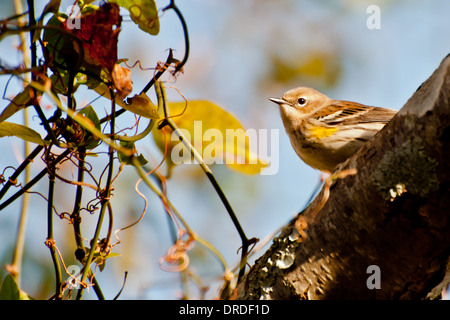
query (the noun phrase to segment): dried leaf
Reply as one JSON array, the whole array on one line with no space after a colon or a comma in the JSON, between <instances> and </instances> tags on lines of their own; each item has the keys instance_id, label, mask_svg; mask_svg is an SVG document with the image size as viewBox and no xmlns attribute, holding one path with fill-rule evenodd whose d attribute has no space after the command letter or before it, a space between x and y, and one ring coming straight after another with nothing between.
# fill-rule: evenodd
<instances>
[{"instance_id":1,"label":"dried leaf","mask_svg":"<svg viewBox=\"0 0 450 320\"><path fill-rule=\"evenodd\" d=\"M122 19L120 15L119 7L113 3L106 3L97 10L83 14L80 19L80 28L71 28L66 25L66 29L79 37L83 40L84 59L87 63L104 67L111 73L117 60L117 43ZM74 50L77 50L76 45Z\"/></svg>"},{"instance_id":2,"label":"dried leaf","mask_svg":"<svg viewBox=\"0 0 450 320\"><path fill-rule=\"evenodd\" d=\"M122 100L129 95L132 91L131 70L128 69L121 66L115 63L112 74L112 79L114 86L117 90L118 98Z\"/></svg>"}]
</instances>

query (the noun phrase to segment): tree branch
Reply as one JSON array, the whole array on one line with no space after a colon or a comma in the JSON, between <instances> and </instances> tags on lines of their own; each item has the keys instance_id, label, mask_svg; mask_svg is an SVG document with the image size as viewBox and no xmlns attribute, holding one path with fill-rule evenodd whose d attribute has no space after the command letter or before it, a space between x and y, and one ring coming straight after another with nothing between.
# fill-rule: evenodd
<instances>
[{"instance_id":1,"label":"tree branch","mask_svg":"<svg viewBox=\"0 0 450 320\"><path fill-rule=\"evenodd\" d=\"M450 54L427 81L422 84L401 110L374 138L353 156L337 168L335 172L356 169L358 174L334 180L329 189L325 186L312 203L282 230L269 249L254 265L243 280L238 283L234 298L243 299L423 299L444 277L450 252L450 82ZM381 276L380 289L368 289L371 265L378 267ZM330 190L329 199L323 196Z\"/></svg>"}]
</instances>

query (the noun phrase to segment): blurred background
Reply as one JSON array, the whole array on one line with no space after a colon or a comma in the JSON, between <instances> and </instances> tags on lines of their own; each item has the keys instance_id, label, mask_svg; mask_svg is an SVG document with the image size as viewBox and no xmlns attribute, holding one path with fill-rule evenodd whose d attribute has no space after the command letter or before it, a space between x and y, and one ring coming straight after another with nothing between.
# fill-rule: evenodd
<instances>
[{"instance_id":1,"label":"blurred background","mask_svg":"<svg viewBox=\"0 0 450 320\"><path fill-rule=\"evenodd\" d=\"M189 28L190 55L183 74L166 80L189 100L202 99L212 101L235 115L246 128L279 130L279 139L276 143L279 162L277 174L248 176L232 171L223 165L214 165L212 170L238 217L248 237L264 238L285 224L306 205L320 180L320 173L303 164L291 147L276 106L267 97L279 97L286 91L297 86L311 86L335 99L350 100L369 105L400 109L422 82L426 80L450 51L448 36L450 29L450 2L446 0L421 1L417 0L366 1L261 0L228 1L212 0L177 0L177 4ZM105 270L96 276L106 298L111 300L121 288L125 270L129 274L120 299L176 299L182 296L179 274L161 270L157 261L172 245L166 215L159 199L142 183L140 189L148 199L149 206L143 220L134 227L120 233L121 243L113 249L122 256L108 259ZM239 261L240 239L220 200L200 168L193 165L184 165L175 168L167 184L168 196L196 233L211 242L223 255L231 267ZM174 49L175 58L182 59L184 52L184 41L181 24L172 10L160 14L161 32L155 37L146 34L135 25L125 11L119 41L119 58L127 58L130 66L138 60L145 71L136 66L132 69L133 93L139 93L153 75L153 68L158 61L165 61L170 47ZM54 287L53 267L48 249L44 244L46 237L46 201L37 194L31 194L21 288L35 298L45 299L51 295ZM115 184L113 203L115 229L128 225L141 215L145 203L133 190L138 177L133 168L126 168ZM223 273L216 259L199 245L189 251L191 271L208 287L206 298L216 298ZM0 278L6 276L4 265L11 263L21 202L17 201L0 212ZM74 257L73 231L66 221L55 219L55 239L67 265L78 265ZM17 167L23 160L23 144L19 139L0 138L0 171L9 166ZM17 37L7 37L0 42L0 63L15 66L21 61ZM60 212L72 210L74 188L60 182L57 189L55 206ZM157 164L163 158L149 136L136 146L151 163ZM21 83L2 76L0 82L4 97L13 97L21 89ZM76 92L77 106L85 106L96 97L82 87ZM84 236L91 237L98 217L86 214L83 218ZM380 29L369 29L373 12L366 13L370 4L380 7ZM0 5L1 19L14 14L13 1L2 1ZM201 292L194 281L190 281L188 299L201 298ZM75 177L77 171L67 162L60 170L67 177ZM43 134L39 120L30 109L31 126ZM168 98L173 101L183 100L176 89L167 88ZM89 161L101 170L105 167L106 155ZM120 118L120 125L127 126L136 120L128 114ZM32 176L44 168L39 158L32 165ZM37 0L35 9L38 17L47 2ZM34 189L46 193L47 183L44 178ZM106 100L98 99L94 105L102 112ZM23 123L19 112L7 121ZM55 111L50 104L45 112L48 117ZM70 6L74 1L63 1L60 9ZM170 1L156 1L160 10ZM9 103L3 98L0 102L0 111ZM84 297L96 299L91 289ZM267 246L252 258L251 262L266 250ZM4 173L8 178L13 170L7 169ZM155 101L152 89L149 96Z\"/></svg>"}]
</instances>

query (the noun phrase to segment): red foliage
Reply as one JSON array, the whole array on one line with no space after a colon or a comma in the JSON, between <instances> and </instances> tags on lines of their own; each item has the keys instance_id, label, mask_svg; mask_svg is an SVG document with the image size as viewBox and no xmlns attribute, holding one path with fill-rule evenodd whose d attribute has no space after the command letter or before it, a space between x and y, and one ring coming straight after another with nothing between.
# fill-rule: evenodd
<instances>
[{"instance_id":1,"label":"red foliage","mask_svg":"<svg viewBox=\"0 0 450 320\"><path fill-rule=\"evenodd\" d=\"M117 60L117 43L122 19L119 8L115 3L104 3L98 10L82 15L80 19L80 28L74 28L71 30L65 25L66 29L70 31L81 39L82 39L85 58L85 61L90 64L98 65L107 68L111 73Z\"/></svg>"}]
</instances>

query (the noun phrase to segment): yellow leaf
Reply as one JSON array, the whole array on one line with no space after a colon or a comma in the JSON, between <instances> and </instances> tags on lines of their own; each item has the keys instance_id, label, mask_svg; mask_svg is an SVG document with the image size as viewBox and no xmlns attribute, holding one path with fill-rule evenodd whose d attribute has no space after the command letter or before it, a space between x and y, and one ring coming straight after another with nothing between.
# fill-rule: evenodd
<instances>
[{"instance_id":1,"label":"yellow leaf","mask_svg":"<svg viewBox=\"0 0 450 320\"><path fill-rule=\"evenodd\" d=\"M131 19L138 25L140 29L152 35L156 35L159 33L160 27L158 12L155 1L153 0L110 0L109 2L117 3L118 5L123 7L129 10Z\"/></svg>"},{"instance_id":2,"label":"yellow leaf","mask_svg":"<svg viewBox=\"0 0 450 320\"><path fill-rule=\"evenodd\" d=\"M147 93L143 92L141 94L133 96L132 98L127 98L126 105L121 107L127 110L144 117L152 119L159 119L158 109L146 94Z\"/></svg>"},{"instance_id":3,"label":"yellow leaf","mask_svg":"<svg viewBox=\"0 0 450 320\"><path fill-rule=\"evenodd\" d=\"M132 98L127 98L126 102L116 97L114 102L121 107L129 111L141 116L152 119L157 119L159 118L157 106L153 104L149 97L143 91L141 94L133 96ZM111 100L111 96L108 87L103 83L100 84L93 89L100 95L106 98Z\"/></svg>"},{"instance_id":4,"label":"yellow leaf","mask_svg":"<svg viewBox=\"0 0 450 320\"><path fill-rule=\"evenodd\" d=\"M230 113L218 106L208 101L191 101L187 102L169 103L169 108L170 116L173 121L203 158L206 164L225 164L231 168L239 172L249 174L258 174L267 164L259 159L255 153L254 147L249 144L253 142L256 146L256 141L250 140L248 134L250 131L243 128L239 121ZM164 127L167 133L167 152L166 159L169 169L178 164L194 163L189 151L178 139L172 132L169 127ZM155 141L161 151L164 151L164 136L162 130L153 130Z\"/></svg>"},{"instance_id":5,"label":"yellow leaf","mask_svg":"<svg viewBox=\"0 0 450 320\"><path fill-rule=\"evenodd\" d=\"M286 58L276 54L272 56L269 62L271 73L270 77L274 82L291 83L313 82L318 84L322 84L327 86L331 86L337 82L341 75L341 66L339 63L340 59L336 57L334 52L330 53L325 51L316 51L318 50L302 54L302 59L298 59L298 54L293 54ZM296 52L294 49L292 52Z\"/></svg>"},{"instance_id":6,"label":"yellow leaf","mask_svg":"<svg viewBox=\"0 0 450 320\"><path fill-rule=\"evenodd\" d=\"M11 136L15 136L27 141L41 145L45 145L44 141L38 133L32 129L20 124L12 123L4 121L0 123L0 137Z\"/></svg>"}]
</instances>

